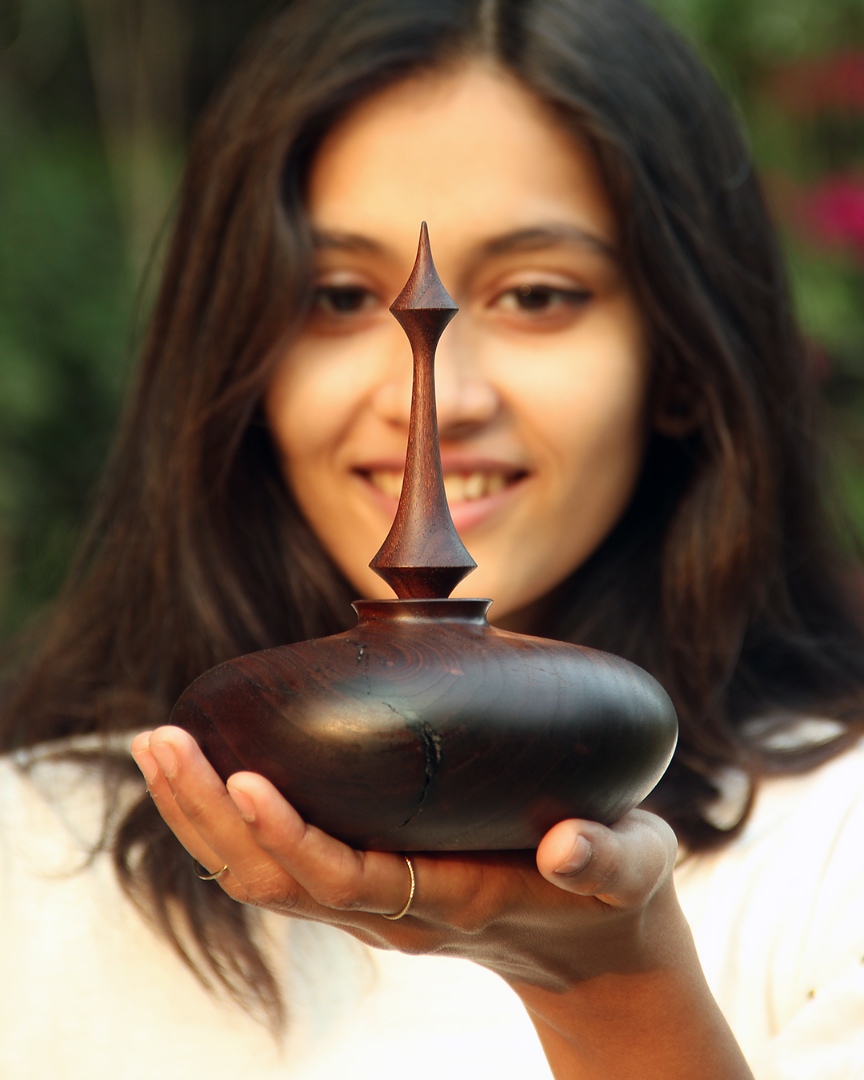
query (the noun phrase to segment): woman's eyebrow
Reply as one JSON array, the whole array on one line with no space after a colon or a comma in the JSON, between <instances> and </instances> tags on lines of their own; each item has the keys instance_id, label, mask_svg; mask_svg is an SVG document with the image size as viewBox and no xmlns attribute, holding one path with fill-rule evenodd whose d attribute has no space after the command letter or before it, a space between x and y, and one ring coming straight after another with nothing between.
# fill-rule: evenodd
<instances>
[{"instance_id":1,"label":"woman's eyebrow","mask_svg":"<svg viewBox=\"0 0 864 1080\"><path fill-rule=\"evenodd\" d=\"M481 245L481 255L488 257L522 251L529 252L565 245L576 245L601 255L617 263L620 258L619 253L611 242L578 226L566 223L556 223L518 229L490 239Z\"/></svg>"},{"instance_id":2,"label":"woman's eyebrow","mask_svg":"<svg viewBox=\"0 0 864 1080\"><path fill-rule=\"evenodd\" d=\"M539 251L562 246L576 246L601 256L616 264L620 263L620 256L614 245L608 240L576 225L565 223L552 223L519 228L479 242L474 249L473 261L513 253ZM351 232L315 229L313 233L313 244L316 251L335 251L368 254L395 259L397 254L387 245L365 234Z\"/></svg>"},{"instance_id":3,"label":"woman's eyebrow","mask_svg":"<svg viewBox=\"0 0 864 1080\"><path fill-rule=\"evenodd\" d=\"M328 250L380 254L387 254L388 250L379 242L367 236L355 233L321 230L315 229L312 234L314 250Z\"/></svg>"}]
</instances>

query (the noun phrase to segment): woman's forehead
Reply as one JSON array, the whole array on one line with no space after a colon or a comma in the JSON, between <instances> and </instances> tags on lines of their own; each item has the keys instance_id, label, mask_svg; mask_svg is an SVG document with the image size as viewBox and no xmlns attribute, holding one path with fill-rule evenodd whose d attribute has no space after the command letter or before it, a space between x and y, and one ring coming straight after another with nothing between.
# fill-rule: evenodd
<instances>
[{"instance_id":1,"label":"woman's forehead","mask_svg":"<svg viewBox=\"0 0 864 1080\"><path fill-rule=\"evenodd\" d=\"M323 140L310 170L306 207L321 237L397 238L400 248L408 238L413 246L420 219L428 221L439 243L449 231L484 237L487 244L515 242L501 239L518 233L523 246L538 241L537 229L559 233L559 239L572 239L578 233L599 248L615 248L616 222L595 158L586 144L558 122L549 108L512 76L486 64L472 63L454 70L422 74L397 83L363 101L340 120Z\"/></svg>"}]
</instances>

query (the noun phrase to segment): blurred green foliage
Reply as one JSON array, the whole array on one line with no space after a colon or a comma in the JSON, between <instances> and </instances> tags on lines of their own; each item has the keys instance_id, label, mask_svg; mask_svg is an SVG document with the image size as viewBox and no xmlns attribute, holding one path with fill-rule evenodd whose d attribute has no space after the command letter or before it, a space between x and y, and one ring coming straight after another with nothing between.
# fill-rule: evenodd
<instances>
[{"instance_id":1,"label":"blurred green foliage","mask_svg":"<svg viewBox=\"0 0 864 1080\"><path fill-rule=\"evenodd\" d=\"M0 9L0 634L19 626L57 590L67 566L87 500L102 460L147 305L137 290L170 205L189 128L241 40L266 11L280 6L273 0L21 0L5 0ZM835 423L840 474L849 508L864 525L864 0L654 0L654 4L692 39L738 104L788 244L800 309L818 357Z\"/></svg>"},{"instance_id":2,"label":"blurred green foliage","mask_svg":"<svg viewBox=\"0 0 864 1080\"><path fill-rule=\"evenodd\" d=\"M0 490L0 558L18 569L14 580L6 579L8 616L14 623L57 588L67 561L83 501L103 456L124 367L124 349L130 294L122 244L98 145L69 133L57 133L48 145L6 125L0 138L9 156L0 181Z\"/></svg>"},{"instance_id":3,"label":"blurred green foliage","mask_svg":"<svg viewBox=\"0 0 864 1080\"><path fill-rule=\"evenodd\" d=\"M69 563L91 491L107 451L121 393L135 352L147 302L138 291L156 241L168 216L185 143L194 119L243 38L272 4L262 0L100 0L4 0L0 7L0 636L16 628L57 592ZM151 282L158 265L145 276Z\"/></svg>"}]
</instances>

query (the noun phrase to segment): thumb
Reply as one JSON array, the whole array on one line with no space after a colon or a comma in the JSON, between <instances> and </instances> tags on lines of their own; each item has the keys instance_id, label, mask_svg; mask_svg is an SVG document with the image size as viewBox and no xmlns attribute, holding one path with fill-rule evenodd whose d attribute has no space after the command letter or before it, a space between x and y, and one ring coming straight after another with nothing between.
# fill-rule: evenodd
<instances>
[{"instance_id":1,"label":"thumb","mask_svg":"<svg viewBox=\"0 0 864 1080\"><path fill-rule=\"evenodd\" d=\"M595 897L616 908L639 906L647 901L662 882L670 876L674 866L677 844L674 834L667 824L654 815L635 809L611 827L583 820L568 820L555 825L541 841L537 851L537 866L544 878L563 890L579 895Z\"/></svg>"}]
</instances>

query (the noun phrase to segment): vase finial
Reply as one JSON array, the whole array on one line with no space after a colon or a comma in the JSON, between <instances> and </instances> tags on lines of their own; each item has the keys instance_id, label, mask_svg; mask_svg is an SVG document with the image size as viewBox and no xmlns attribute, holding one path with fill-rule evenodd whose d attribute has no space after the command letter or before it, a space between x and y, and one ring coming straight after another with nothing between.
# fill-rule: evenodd
<instances>
[{"instance_id":1,"label":"vase finial","mask_svg":"<svg viewBox=\"0 0 864 1080\"><path fill-rule=\"evenodd\" d=\"M444 599L476 565L462 543L453 524L444 489L438 434L434 376L435 352L439 338L458 309L441 282L433 262L426 223L422 224L416 261L407 282L390 309L405 331L412 348L414 369L408 440L402 489L393 527L369 566L391 586L399 599Z\"/></svg>"}]
</instances>

